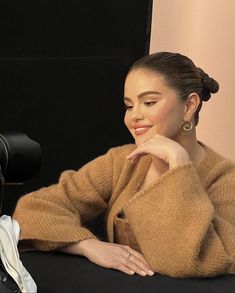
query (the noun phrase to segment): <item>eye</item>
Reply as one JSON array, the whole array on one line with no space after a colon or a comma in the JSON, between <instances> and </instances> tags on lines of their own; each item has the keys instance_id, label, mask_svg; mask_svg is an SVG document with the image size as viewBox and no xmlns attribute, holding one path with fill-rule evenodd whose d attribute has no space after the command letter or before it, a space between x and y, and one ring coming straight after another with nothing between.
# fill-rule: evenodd
<instances>
[{"instance_id":1,"label":"eye","mask_svg":"<svg viewBox=\"0 0 235 293\"><path fill-rule=\"evenodd\" d=\"M154 105L156 102L157 101L147 101L143 103L145 104L145 105L149 107Z\"/></svg>"},{"instance_id":2,"label":"eye","mask_svg":"<svg viewBox=\"0 0 235 293\"><path fill-rule=\"evenodd\" d=\"M134 106L124 104L124 108L127 110L131 110L133 107Z\"/></svg>"}]
</instances>

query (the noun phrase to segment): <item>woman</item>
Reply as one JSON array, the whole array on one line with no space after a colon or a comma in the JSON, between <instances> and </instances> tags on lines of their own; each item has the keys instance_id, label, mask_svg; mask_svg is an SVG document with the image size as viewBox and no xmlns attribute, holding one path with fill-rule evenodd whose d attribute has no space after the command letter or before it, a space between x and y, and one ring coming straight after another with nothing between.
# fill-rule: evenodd
<instances>
[{"instance_id":1,"label":"woman","mask_svg":"<svg viewBox=\"0 0 235 293\"><path fill-rule=\"evenodd\" d=\"M195 128L203 101L207 101L219 88L218 83L194 65L190 59L180 54L165 52L160 52L142 58L133 65L126 77L124 95L126 110L124 122L135 139L135 145L126 145L114 148L84 166L78 171L67 171L61 174L59 183L24 196L19 200L14 216L21 226L21 241L43 251L56 250L87 257L90 261L107 268L116 269L131 275L135 273L144 276L152 276L155 272L176 277L205 277L228 273L235 273L235 164L224 158L202 143L197 141ZM86 228L86 222L106 211L108 242L102 241Z\"/></svg>"}]
</instances>

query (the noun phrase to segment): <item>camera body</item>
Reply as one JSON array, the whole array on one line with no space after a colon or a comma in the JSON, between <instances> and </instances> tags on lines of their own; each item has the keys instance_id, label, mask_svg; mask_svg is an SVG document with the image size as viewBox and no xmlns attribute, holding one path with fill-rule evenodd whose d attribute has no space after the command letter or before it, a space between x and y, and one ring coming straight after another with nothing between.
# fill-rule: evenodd
<instances>
[{"instance_id":1,"label":"camera body","mask_svg":"<svg viewBox=\"0 0 235 293\"><path fill-rule=\"evenodd\" d=\"M2 216L3 203L4 195L4 186L13 184L14 185L21 184L32 177L37 174L41 166L42 161L41 148L39 144L31 139L25 134L21 133L9 133L7 134L0 134L0 216ZM20 289L14 279L10 275L7 271L3 264L0 258L0 292L5 293L11 292L20 293Z\"/></svg>"},{"instance_id":2,"label":"camera body","mask_svg":"<svg viewBox=\"0 0 235 293\"><path fill-rule=\"evenodd\" d=\"M42 160L41 152L41 148L39 144L31 139L25 134L21 133L10 133L6 134L0 134L0 162L1 172L4 177L5 183L21 183L37 174L41 166Z\"/></svg>"}]
</instances>

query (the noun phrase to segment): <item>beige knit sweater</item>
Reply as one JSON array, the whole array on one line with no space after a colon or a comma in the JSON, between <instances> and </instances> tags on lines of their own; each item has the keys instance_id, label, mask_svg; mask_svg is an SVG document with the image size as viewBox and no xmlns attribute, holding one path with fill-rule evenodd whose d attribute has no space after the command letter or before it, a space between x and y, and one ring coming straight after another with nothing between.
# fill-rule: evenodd
<instances>
[{"instance_id":1,"label":"beige knit sweater","mask_svg":"<svg viewBox=\"0 0 235 293\"><path fill-rule=\"evenodd\" d=\"M153 183L142 190L138 191L140 185L143 181L151 162L151 156L142 157L135 166L124 158L134 149L135 145L127 145L109 150L107 154L99 157L85 165L78 171L69 170L62 173L59 183L24 196L19 200L13 217L19 222L21 229L21 240L32 240L36 248L43 250L51 250L67 244L91 237L96 237L85 226L86 222L106 210L107 214L107 232L110 243L114 241L114 221L120 211L124 213L128 221L143 254L155 272L176 277L204 277L227 273L235 273L235 164L217 154L205 145L206 155L199 167L195 168L192 163L170 170L165 173Z\"/></svg>"}]
</instances>

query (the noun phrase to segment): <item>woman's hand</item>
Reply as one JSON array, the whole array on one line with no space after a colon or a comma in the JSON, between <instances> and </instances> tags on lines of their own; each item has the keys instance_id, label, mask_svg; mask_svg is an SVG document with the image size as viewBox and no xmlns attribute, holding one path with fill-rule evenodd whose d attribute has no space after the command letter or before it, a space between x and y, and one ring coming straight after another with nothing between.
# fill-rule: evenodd
<instances>
[{"instance_id":1,"label":"woman's hand","mask_svg":"<svg viewBox=\"0 0 235 293\"><path fill-rule=\"evenodd\" d=\"M161 135L156 134L151 138L144 143L138 146L137 147L132 153L127 156L127 159L131 160L132 163L134 163L142 156L147 155L145 154L150 154L164 161L168 164L169 164L169 169L191 162L188 154L186 150L178 143L173 140Z\"/></svg>"},{"instance_id":2,"label":"woman's hand","mask_svg":"<svg viewBox=\"0 0 235 293\"><path fill-rule=\"evenodd\" d=\"M106 268L115 269L130 275L136 273L142 276L146 276L147 275L152 276L154 273L141 253L138 252L127 246L123 245L106 242L101 241L97 239L86 239L79 242L71 245L61 251L82 255L88 258L92 262L96 264Z\"/></svg>"}]
</instances>

